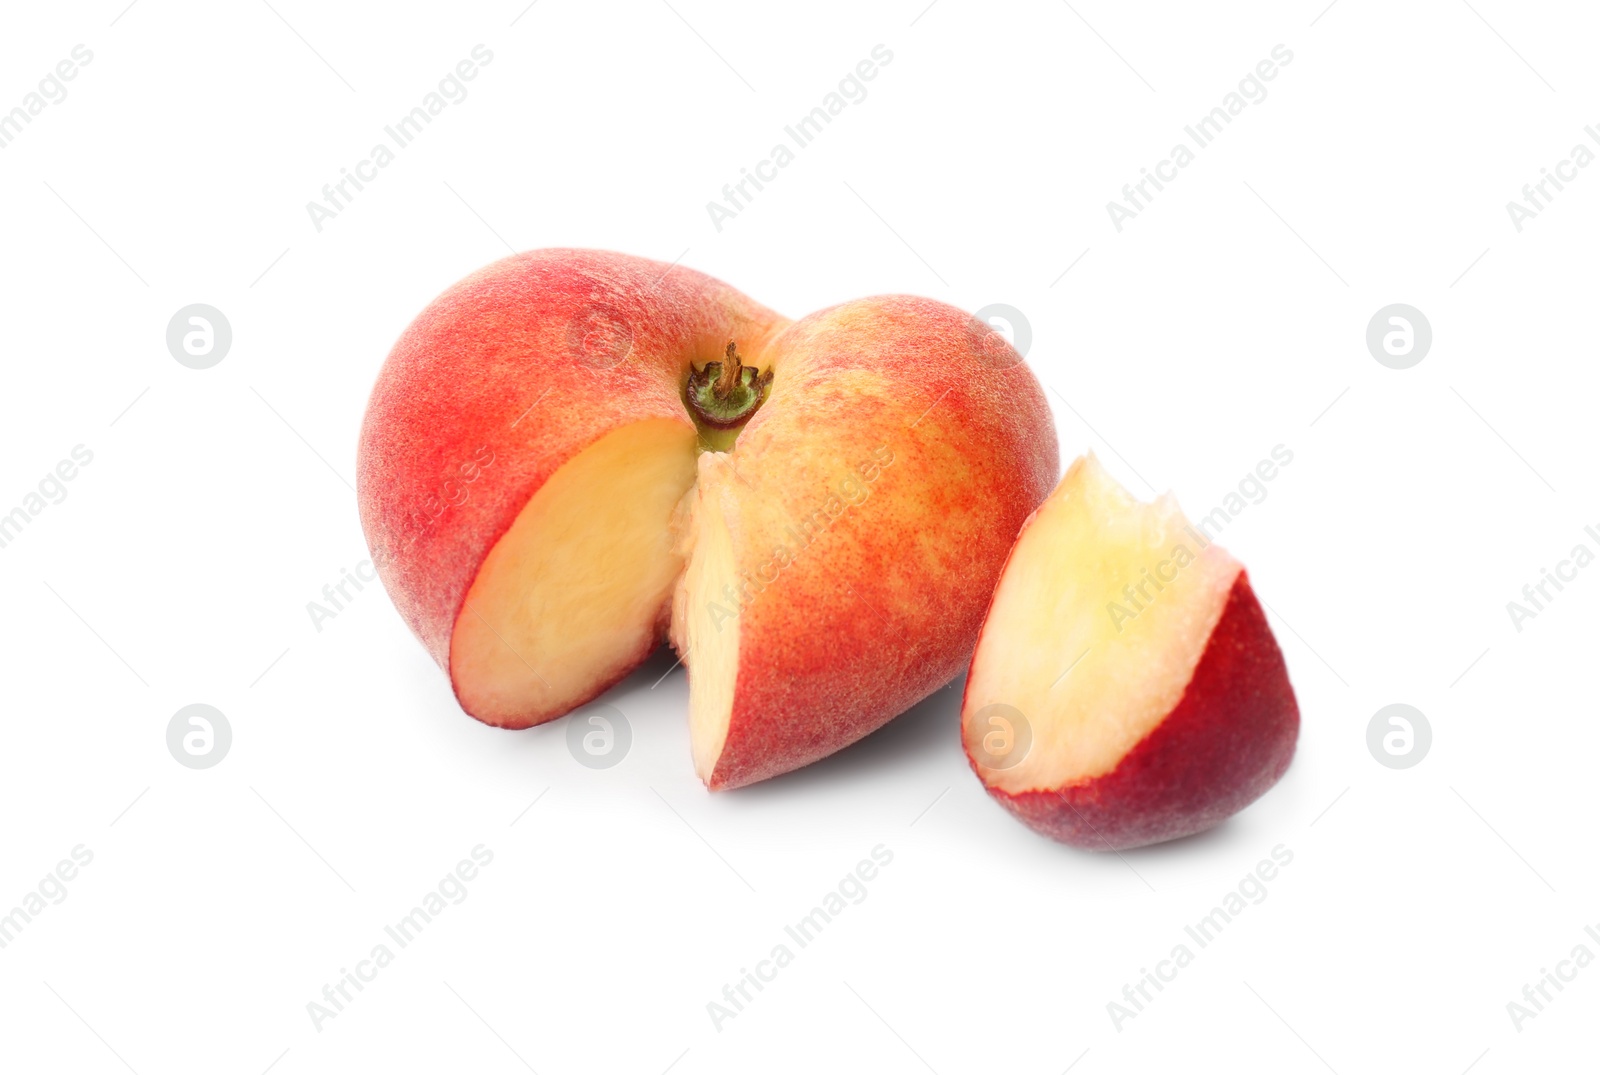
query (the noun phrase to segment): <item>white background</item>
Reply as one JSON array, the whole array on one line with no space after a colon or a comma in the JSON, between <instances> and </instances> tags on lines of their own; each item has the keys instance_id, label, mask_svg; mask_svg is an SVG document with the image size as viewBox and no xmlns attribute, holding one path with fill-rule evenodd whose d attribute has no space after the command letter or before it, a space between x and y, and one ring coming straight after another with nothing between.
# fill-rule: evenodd
<instances>
[{"instance_id":1,"label":"white background","mask_svg":"<svg viewBox=\"0 0 1600 1075\"><path fill-rule=\"evenodd\" d=\"M0 556L7 732L0 760L0 911L23 899L79 843L94 861L0 953L0 1067L81 1072L473 1072L1006 1071L1508 1072L1589 1067L1600 970L1590 967L1519 1031L1505 1006L1600 926L1594 827L1596 566L1516 631L1505 607L1600 523L1593 483L1594 271L1600 168L1588 168L1518 233L1504 207L1600 123L1590 11L1500 0L1199 5L924 0L757 5L708 0L352 5L115 1L8 8L0 41L0 108L9 109L80 42L95 59L0 155L5 368L0 513L16 506L79 443L95 458ZM791 316L861 295L900 291L1024 311L1067 459L1091 448L1141 497L1169 488L1202 515L1279 443L1295 458L1224 536L1270 607L1304 715L1297 760L1276 789L1210 835L1119 856L1073 851L1032 835L987 798L958 748L958 682L854 748L802 772L733 794L705 793L688 760L685 674L660 655L605 699L628 715L635 743L620 766L591 772L567 753L564 722L512 735L472 722L376 586L316 631L305 606L367 556L350 487L358 423L378 365L403 326L443 287L508 251L559 245L611 248L703 269ZM319 234L304 208L481 42L495 58L448 111ZM704 207L881 42L894 57L854 104L719 234ZM1105 208L1281 42L1295 57L1252 105L1120 234ZM879 843L895 856L868 890L734 1019L716 1028L706 1008ZM341 1013L317 1029L306 1008L478 843L494 862ZM1106 1008L1279 843L1294 862L1139 1015L1117 1028ZM221 708L235 737L221 765L194 772L167 753L167 721L192 701ZM215 369L187 370L166 351L167 320L197 301L224 311L235 341ZM1424 311L1435 342L1414 369L1383 368L1363 340L1374 311L1400 301ZM1365 746L1368 719L1395 701L1426 713L1434 745L1414 769L1383 768Z\"/></svg>"}]
</instances>

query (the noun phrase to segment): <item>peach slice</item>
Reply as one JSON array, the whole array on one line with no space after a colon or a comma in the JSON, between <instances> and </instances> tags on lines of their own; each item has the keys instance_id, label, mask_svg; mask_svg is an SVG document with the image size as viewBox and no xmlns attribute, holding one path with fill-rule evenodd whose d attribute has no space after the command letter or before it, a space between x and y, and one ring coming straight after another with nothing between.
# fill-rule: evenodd
<instances>
[{"instance_id":1,"label":"peach slice","mask_svg":"<svg viewBox=\"0 0 1600 1075\"><path fill-rule=\"evenodd\" d=\"M695 481L695 431L681 422L659 419L637 422L608 433L559 468L520 511L510 529L490 549L467 594L451 642L451 659L463 708L489 724L526 727L550 714L565 713L627 674L660 643L662 615L684 563L671 538L670 524L678 503ZM538 668L523 655L539 655Z\"/></svg>"},{"instance_id":2,"label":"peach slice","mask_svg":"<svg viewBox=\"0 0 1600 1075\"><path fill-rule=\"evenodd\" d=\"M1277 781L1290 764L1298 733L1298 710L1281 654L1241 564L1189 524L1170 494L1146 505L1136 501L1091 455L1076 461L1024 527L998 584L969 672L962 714L963 741L969 760L990 794L1027 825L1058 840L1091 849L1124 849L1190 835L1212 827L1254 801Z\"/></svg>"}]
</instances>

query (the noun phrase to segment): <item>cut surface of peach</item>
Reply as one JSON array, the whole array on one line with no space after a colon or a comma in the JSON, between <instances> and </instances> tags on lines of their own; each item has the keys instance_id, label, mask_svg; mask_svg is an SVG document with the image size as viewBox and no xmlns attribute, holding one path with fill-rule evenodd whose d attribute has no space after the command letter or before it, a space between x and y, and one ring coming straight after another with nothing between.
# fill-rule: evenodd
<instances>
[{"instance_id":1,"label":"cut surface of peach","mask_svg":"<svg viewBox=\"0 0 1600 1075\"><path fill-rule=\"evenodd\" d=\"M694 428L668 419L633 423L604 436L561 466L524 508L490 552L469 591L452 637L451 661L461 704L481 720L504 727L528 727L561 715L591 699L637 666L669 633L680 654L693 655L690 705L691 742L697 773L708 782L727 735L738 668L737 604L725 596L738 581L722 502L731 470L728 453L698 450ZM725 480L697 482L697 475L718 474Z\"/></svg>"},{"instance_id":2,"label":"cut surface of peach","mask_svg":"<svg viewBox=\"0 0 1600 1075\"><path fill-rule=\"evenodd\" d=\"M970 671L963 713L963 737L984 784L1010 794L1069 787L1110 773L1181 701L1242 568L1238 562L1189 524L1170 494L1147 504L1134 499L1091 455L1076 461L1024 528L1000 580ZM1002 740L997 754L990 714L1016 711L1026 720L1029 740L1025 745Z\"/></svg>"},{"instance_id":3,"label":"cut surface of peach","mask_svg":"<svg viewBox=\"0 0 1600 1075\"><path fill-rule=\"evenodd\" d=\"M526 727L560 715L590 699L634 668L661 640L673 589L685 565L671 533L675 511L696 477L696 434L687 422L661 419L635 422L604 435L561 466L520 511L510 529L494 545L469 590L451 639L451 665L462 707L485 722L507 727Z\"/></svg>"},{"instance_id":4,"label":"cut surface of peach","mask_svg":"<svg viewBox=\"0 0 1600 1075\"><path fill-rule=\"evenodd\" d=\"M732 467L723 453L707 453L698 460L702 478L689 500L686 544L689 549L686 572L673 609L672 624L674 643L680 653L691 655L693 662L690 698L691 746L696 772L708 784L725 744L733 705L739 658L739 634L734 617L738 606L723 595L738 583L731 539L724 510L721 482L703 480L706 473Z\"/></svg>"}]
</instances>

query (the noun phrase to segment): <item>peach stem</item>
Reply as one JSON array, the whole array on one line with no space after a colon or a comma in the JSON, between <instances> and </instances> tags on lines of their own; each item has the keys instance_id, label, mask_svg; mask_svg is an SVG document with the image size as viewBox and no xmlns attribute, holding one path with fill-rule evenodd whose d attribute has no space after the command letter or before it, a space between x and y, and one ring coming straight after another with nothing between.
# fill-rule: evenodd
<instances>
[{"instance_id":1,"label":"peach stem","mask_svg":"<svg viewBox=\"0 0 1600 1075\"><path fill-rule=\"evenodd\" d=\"M713 388L715 395L718 399L725 399L739 382L739 375L742 365L735 343L730 340L727 346L724 360L721 366L720 375Z\"/></svg>"}]
</instances>

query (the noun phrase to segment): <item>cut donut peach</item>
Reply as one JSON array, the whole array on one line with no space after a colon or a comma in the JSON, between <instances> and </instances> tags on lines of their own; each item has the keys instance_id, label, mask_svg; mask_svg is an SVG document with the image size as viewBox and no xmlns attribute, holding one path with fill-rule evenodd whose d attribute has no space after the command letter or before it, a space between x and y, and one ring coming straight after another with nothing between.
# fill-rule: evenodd
<instances>
[{"instance_id":1,"label":"cut donut peach","mask_svg":"<svg viewBox=\"0 0 1600 1075\"><path fill-rule=\"evenodd\" d=\"M1003 338L965 313L926 299L894 295L845 303L792 322L712 278L683 267L598 251L544 250L503 259L445 291L403 333L378 377L362 428L357 496L374 563L399 611L449 677L462 708L485 723L517 729L556 719L600 695L670 639L688 668L694 766L709 788L733 788L801 767L859 739L947 683L968 661L993 584L1020 525L1047 493L1059 460L1042 388Z\"/></svg>"}]
</instances>

